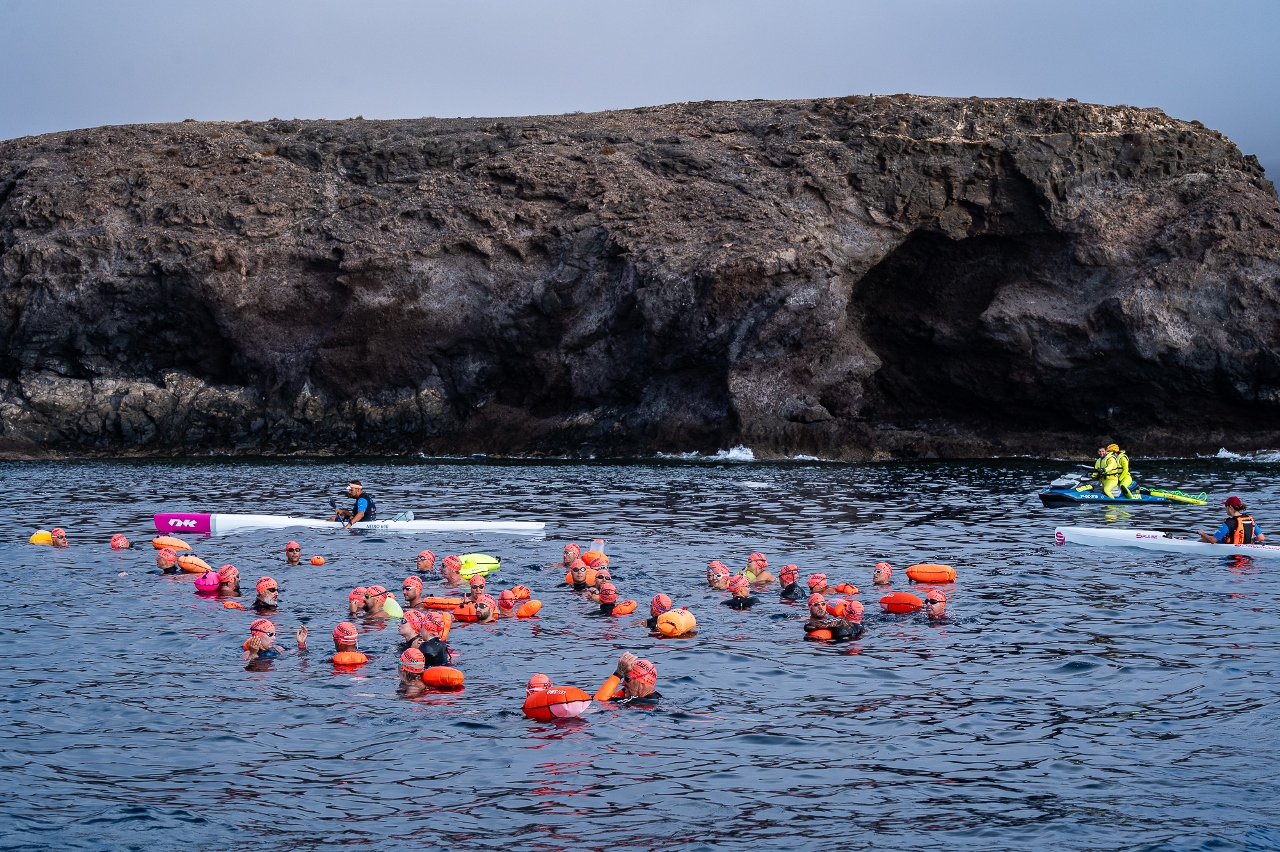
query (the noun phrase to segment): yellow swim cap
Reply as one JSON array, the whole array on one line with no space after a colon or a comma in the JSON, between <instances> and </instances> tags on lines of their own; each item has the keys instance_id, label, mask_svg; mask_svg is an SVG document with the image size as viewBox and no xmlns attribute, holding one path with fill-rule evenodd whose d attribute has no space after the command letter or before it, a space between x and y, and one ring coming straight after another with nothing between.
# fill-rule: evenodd
<instances>
[{"instance_id":1,"label":"yellow swim cap","mask_svg":"<svg viewBox=\"0 0 1280 852\"><path fill-rule=\"evenodd\" d=\"M1120 448L1118 444L1112 443L1107 446L1106 449L1109 452L1119 452Z\"/></svg>"}]
</instances>

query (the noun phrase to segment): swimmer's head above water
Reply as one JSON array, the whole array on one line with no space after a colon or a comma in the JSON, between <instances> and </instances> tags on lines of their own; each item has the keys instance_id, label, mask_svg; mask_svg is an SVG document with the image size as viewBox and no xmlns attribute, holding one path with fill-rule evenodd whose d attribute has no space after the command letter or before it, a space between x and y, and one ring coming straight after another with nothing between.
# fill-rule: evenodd
<instances>
[{"instance_id":1,"label":"swimmer's head above water","mask_svg":"<svg viewBox=\"0 0 1280 852\"><path fill-rule=\"evenodd\" d=\"M925 611L928 618L933 619L942 618L945 614L947 599L946 595L939 590L933 589L927 595L925 601Z\"/></svg>"},{"instance_id":2,"label":"swimmer's head above water","mask_svg":"<svg viewBox=\"0 0 1280 852\"><path fill-rule=\"evenodd\" d=\"M536 692L544 691L552 687L552 682L548 676L542 673L538 673L531 676L526 687L526 694L530 695Z\"/></svg>"},{"instance_id":3,"label":"swimmer's head above water","mask_svg":"<svg viewBox=\"0 0 1280 852\"><path fill-rule=\"evenodd\" d=\"M780 580L784 586L788 586L797 582L799 575L798 567L793 564L783 565L779 572Z\"/></svg>"},{"instance_id":4,"label":"swimmer's head above water","mask_svg":"<svg viewBox=\"0 0 1280 852\"><path fill-rule=\"evenodd\" d=\"M410 607L416 606L421 599L422 595L423 585L421 579L415 576L405 577L402 585L402 589L404 596L406 605Z\"/></svg>"},{"instance_id":5,"label":"swimmer's head above water","mask_svg":"<svg viewBox=\"0 0 1280 852\"><path fill-rule=\"evenodd\" d=\"M257 600L266 605L274 606L278 604L279 592L279 587L276 580L268 576L264 576L257 581L255 588L257 595Z\"/></svg>"},{"instance_id":6,"label":"swimmer's head above water","mask_svg":"<svg viewBox=\"0 0 1280 852\"><path fill-rule=\"evenodd\" d=\"M736 575L728 580L726 587L734 597L746 597L750 595L750 586L746 577L742 575Z\"/></svg>"},{"instance_id":7,"label":"swimmer's head above water","mask_svg":"<svg viewBox=\"0 0 1280 852\"><path fill-rule=\"evenodd\" d=\"M298 542L291 540L285 546L286 561L289 566L297 566L301 564L301 547Z\"/></svg>"},{"instance_id":8,"label":"swimmer's head above water","mask_svg":"<svg viewBox=\"0 0 1280 852\"><path fill-rule=\"evenodd\" d=\"M429 550L423 550L416 556L416 569L420 572L426 573L433 569L436 559L435 554Z\"/></svg>"},{"instance_id":9,"label":"swimmer's head above water","mask_svg":"<svg viewBox=\"0 0 1280 852\"><path fill-rule=\"evenodd\" d=\"M494 620L497 614L497 603L491 595L487 594L480 594L475 600L476 623L486 623Z\"/></svg>"},{"instance_id":10,"label":"swimmer's head above water","mask_svg":"<svg viewBox=\"0 0 1280 852\"><path fill-rule=\"evenodd\" d=\"M222 566L218 569L218 573L220 584L220 589L226 591L239 591L240 583L240 573L234 565L228 564Z\"/></svg>"},{"instance_id":11,"label":"swimmer's head above water","mask_svg":"<svg viewBox=\"0 0 1280 852\"><path fill-rule=\"evenodd\" d=\"M156 552L156 563L158 568L163 572L171 572L176 569L177 553L171 548L166 547Z\"/></svg>"},{"instance_id":12,"label":"swimmer's head above water","mask_svg":"<svg viewBox=\"0 0 1280 852\"><path fill-rule=\"evenodd\" d=\"M581 554L581 548L575 543L570 543L564 547L562 562L565 567L571 567L574 561L579 559Z\"/></svg>"},{"instance_id":13,"label":"swimmer's head above water","mask_svg":"<svg viewBox=\"0 0 1280 852\"><path fill-rule=\"evenodd\" d=\"M808 605L811 617L815 620L823 620L827 617L827 613L825 603L825 598L820 594L811 594L808 600Z\"/></svg>"},{"instance_id":14,"label":"swimmer's head above water","mask_svg":"<svg viewBox=\"0 0 1280 852\"><path fill-rule=\"evenodd\" d=\"M876 564L873 570L873 583L876 585L887 585L891 583L892 572L892 568L890 564L886 562L881 562Z\"/></svg>"}]
</instances>

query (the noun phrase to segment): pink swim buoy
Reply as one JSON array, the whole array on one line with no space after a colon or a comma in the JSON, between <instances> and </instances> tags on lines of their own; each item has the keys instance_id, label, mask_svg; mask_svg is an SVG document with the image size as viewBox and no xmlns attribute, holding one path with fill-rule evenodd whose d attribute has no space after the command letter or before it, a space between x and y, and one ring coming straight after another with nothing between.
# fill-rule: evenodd
<instances>
[{"instance_id":1,"label":"pink swim buoy","mask_svg":"<svg viewBox=\"0 0 1280 852\"><path fill-rule=\"evenodd\" d=\"M208 571L197 576L194 581L197 592L210 592L217 591L220 586L220 579L217 571Z\"/></svg>"}]
</instances>

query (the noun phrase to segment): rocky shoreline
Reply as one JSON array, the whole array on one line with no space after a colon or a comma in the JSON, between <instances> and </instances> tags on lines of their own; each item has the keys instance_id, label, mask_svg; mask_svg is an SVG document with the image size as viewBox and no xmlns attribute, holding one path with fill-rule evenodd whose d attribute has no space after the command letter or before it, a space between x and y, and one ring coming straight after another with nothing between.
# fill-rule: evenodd
<instances>
[{"instance_id":1,"label":"rocky shoreline","mask_svg":"<svg viewBox=\"0 0 1280 852\"><path fill-rule=\"evenodd\" d=\"M760 459L805 454L835 459L1077 454L1106 436L1142 455L1280 448L1280 201L1259 165L1218 132L1147 109L1056 102L903 96L689 104L594 114L505 119L200 123L94 128L0 142L0 456L464 454L625 457L749 446Z\"/></svg>"}]
</instances>

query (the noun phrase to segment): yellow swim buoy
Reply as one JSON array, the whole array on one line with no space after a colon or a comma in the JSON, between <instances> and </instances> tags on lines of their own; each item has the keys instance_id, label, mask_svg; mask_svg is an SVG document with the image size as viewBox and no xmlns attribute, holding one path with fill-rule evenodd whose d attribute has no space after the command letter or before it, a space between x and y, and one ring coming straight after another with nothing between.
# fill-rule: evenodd
<instances>
[{"instance_id":1,"label":"yellow swim buoy","mask_svg":"<svg viewBox=\"0 0 1280 852\"><path fill-rule=\"evenodd\" d=\"M45 530L37 530L29 539L29 543L39 545L52 545L52 537L50 532Z\"/></svg>"}]
</instances>

